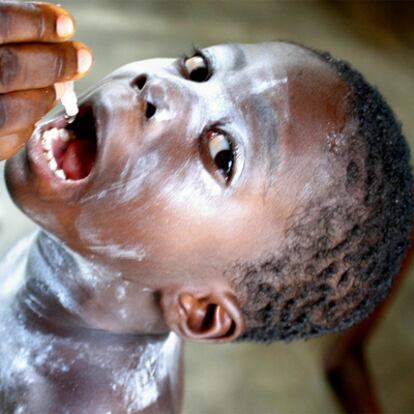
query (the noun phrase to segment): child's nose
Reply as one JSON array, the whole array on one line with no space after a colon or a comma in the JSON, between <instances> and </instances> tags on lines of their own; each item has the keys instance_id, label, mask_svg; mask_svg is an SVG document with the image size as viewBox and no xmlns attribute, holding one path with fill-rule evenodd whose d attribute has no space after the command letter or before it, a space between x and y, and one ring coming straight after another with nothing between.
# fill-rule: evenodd
<instances>
[{"instance_id":1,"label":"child's nose","mask_svg":"<svg viewBox=\"0 0 414 414\"><path fill-rule=\"evenodd\" d=\"M154 117L164 120L170 119L180 112L188 110L188 105L195 96L193 92L181 82L174 78L153 73L141 73L132 80L131 85L135 90L139 99L143 104L142 106L145 111L145 116L148 120Z\"/></svg>"},{"instance_id":2,"label":"child's nose","mask_svg":"<svg viewBox=\"0 0 414 414\"><path fill-rule=\"evenodd\" d=\"M143 90L147 82L148 78L149 77L145 74L139 74L132 82L132 86L136 88L139 91Z\"/></svg>"},{"instance_id":3,"label":"child's nose","mask_svg":"<svg viewBox=\"0 0 414 414\"><path fill-rule=\"evenodd\" d=\"M142 107L145 113L145 118L150 119L156 114L158 105L154 102L154 98L151 92L143 89L149 89L147 88L149 77L147 74L141 74L136 76L131 83L131 86L136 90L139 95L140 99L142 103L141 107Z\"/></svg>"}]
</instances>

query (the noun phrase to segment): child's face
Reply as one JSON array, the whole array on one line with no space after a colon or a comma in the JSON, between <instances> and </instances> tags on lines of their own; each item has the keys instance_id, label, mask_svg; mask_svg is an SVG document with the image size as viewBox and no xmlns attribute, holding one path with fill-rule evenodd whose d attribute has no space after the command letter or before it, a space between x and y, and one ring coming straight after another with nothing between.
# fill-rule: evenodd
<instances>
[{"instance_id":1,"label":"child's face","mask_svg":"<svg viewBox=\"0 0 414 414\"><path fill-rule=\"evenodd\" d=\"M211 65L211 77L203 82L190 81L179 59L153 60L133 63L114 72L86 96L81 105L81 114L73 127L78 138L94 140L95 133L87 127L88 123L96 125L97 153L91 172L86 178L68 181L57 177L49 167L41 141L36 135L25 149L7 164L7 177L9 188L16 203L40 225L77 251L116 268L147 285L159 287L167 280L193 282L221 277L224 269L231 263L255 259L263 254L283 248L284 234L289 218L296 208L323 191L332 180L327 159L331 137L341 134L348 123L345 107L346 87L330 69L305 49L291 44L275 43L256 45L227 45L208 48L204 52ZM86 169L86 156L74 147L63 157L65 169ZM204 64L199 58L187 62L189 68ZM146 112L150 101L156 113ZM212 159L221 150L221 161ZM57 120L46 128L60 125Z\"/></svg>"}]
</instances>

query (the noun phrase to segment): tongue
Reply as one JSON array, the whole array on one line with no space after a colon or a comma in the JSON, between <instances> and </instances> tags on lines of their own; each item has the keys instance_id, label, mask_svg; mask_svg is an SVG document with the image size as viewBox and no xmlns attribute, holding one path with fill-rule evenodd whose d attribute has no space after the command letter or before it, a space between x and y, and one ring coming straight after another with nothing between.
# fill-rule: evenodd
<instances>
[{"instance_id":1,"label":"tongue","mask_svg":"<svg viewBox=\"0 0 414 414\"><path fill-rule=\"evenodd\" d=\"M64 171L66 176L68 179L77 180L81 179L87 176L91 170L95 160L96 148L95 141L75 139L69 141L67 145L66 150L57 160L60 167Z\"/></svg>"}]
</instances>

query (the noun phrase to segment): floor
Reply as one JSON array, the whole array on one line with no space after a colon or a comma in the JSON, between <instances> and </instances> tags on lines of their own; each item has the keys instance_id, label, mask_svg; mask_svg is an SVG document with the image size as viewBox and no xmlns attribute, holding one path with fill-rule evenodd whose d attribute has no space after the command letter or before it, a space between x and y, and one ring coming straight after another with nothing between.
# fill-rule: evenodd
<instances>
[{"instance_id":1,"label":"floor","mask_svg":"<svg viewBox=\"0 0 414 414\"><path fill-rule=\"evenodd\" d=\"M92 74L78 83L77 90L81 91L113 69L129 61L158 56L178 56L190 50L193 44L201 47L222 42L255 42L277 39L288 39L314 47L329 50L335 55L350 61L366 75L383 93L403 123L403 128L410 142L414 146L414 33L412 25L407 25L413 2L347 2L210 0L206 1L140 0L60 0L60 4L72 11L78 22L78 39L90 45L95 53L96 63ZM266 346L249 344L225 346L187 345L186 356L186 390L184 414L196 414L341 413L324 379L321 368L321 361L324 351L332 339L328 337L304 342ZM399 294L391 311L380 327L368 350L368 359L386 413L414 413L414 274L411 274ZM34 226L9 202L2 182L0 188L0 254L15 241Z\"/></svg>"}]
</instances>

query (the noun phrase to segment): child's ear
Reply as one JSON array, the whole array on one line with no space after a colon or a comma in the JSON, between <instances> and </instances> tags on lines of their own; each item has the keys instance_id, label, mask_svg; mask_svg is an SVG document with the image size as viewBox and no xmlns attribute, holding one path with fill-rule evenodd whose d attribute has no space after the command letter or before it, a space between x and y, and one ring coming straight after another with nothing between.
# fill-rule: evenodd
<instances>
[{"instance_id":1,"label":"child's ear","mask_svg":"<svg viewBox=\"0 0 414 414\"><path fill-rule=\"evenodd\" d=\"M161 303L166 322L170 328L185 339L196 341L211 342L229 342L235 339L244 332L244 320L241 309L235 296L230 292L214 292L198 293L183 291L170 291L162 293Z\"/></svg>"}]
</instances>

